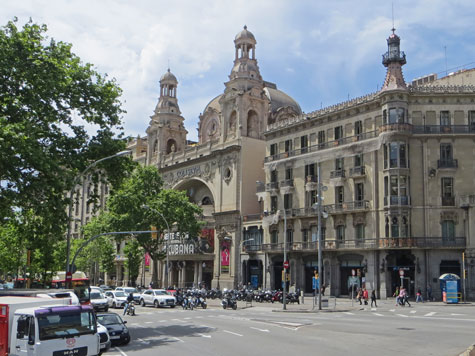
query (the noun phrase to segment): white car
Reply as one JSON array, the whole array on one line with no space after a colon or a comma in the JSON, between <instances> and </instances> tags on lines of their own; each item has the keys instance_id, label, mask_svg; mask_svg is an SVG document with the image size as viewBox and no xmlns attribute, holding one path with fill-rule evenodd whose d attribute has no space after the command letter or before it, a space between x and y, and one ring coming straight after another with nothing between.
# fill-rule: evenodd
<instances>
[{"instance_id":1,"label":"white car","mask_svg":"<svg viewBox=\"0 0 475 356\"><path fill-rule=\"evenodd\" d=\"M143 292L140 298L140 303L142 306L151 305L155 306L157 308L163 306L169 306L173 309L176 305L176 298L168 293L168 292L162 289L150 289Z\"/></svg>"},{"instance_id":2,"label":"white car","mask_svg":"<svg viewBox=\"0 0 475 356\"><path fill-rule=\"evenodd\" d=\"M109 334L107 328L99 323L97 323L97 333L99 334L100 338L100 353L102 353L108 351L111 346L111 342Z\"/></svg>"},{"instance_id":3,"label":"white car","mask_svg":"<svg viewBox=\"0 0 475 356\"><path fill-rule=\"evenodd\" d=\"M117 291L121 291L125 293L127 297L130 293L133 293L134 302L137 304L139 304L141 295L137 289L133 287L118 287L114 290Z\"/></svg>"},{"instance_id":4,"label":"white car","mask_svg":"<svg viewBox=\"0 0 475 356\"><path fill-rule=\"evenodd\" d=\"M126 302L127 298L127 297L124 292L120 291L107 291L106 290L105 295L108 301L109 306L113 308L120 308L124 306Z\"/></svg>"},{"instance_id":5,"label":"white car","mask_svg":"<svg viewBox=\"0 0 475 356\"><path fill-rule=\"evenodd\" d=\"M109 305L108 300L103 293L96 289L91 289L90 297L90 301L95 311L103 311L107 312L109 308Z\"/></svg>"}]
</instances>

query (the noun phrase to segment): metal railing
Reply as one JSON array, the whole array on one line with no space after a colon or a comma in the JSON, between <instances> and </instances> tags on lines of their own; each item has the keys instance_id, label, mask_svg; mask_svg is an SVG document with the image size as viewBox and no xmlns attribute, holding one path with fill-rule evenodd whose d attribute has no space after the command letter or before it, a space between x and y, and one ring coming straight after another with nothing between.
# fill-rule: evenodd
<instances>
[{"instance_id":1,"label":"metal railing","mask_svg":"<svg viewBox=\"0 0 475 356\"><path fill-rule=\"evenodd\" d=\"M417 134L464 134L475 133L475 127L468 125L414 125L412 133Z\"/></svg>"},{"instance_id":2,"label":"metal railing","mask_svg":"<svg viewBox=\"0 0 475 356\"><path fill-rule=\"evenodd\" d=\"M266 183L265 188L266 191L269 191L278 189L279 183L277 182L268 182L270 183Z\"/></svg>"},{"instance_id":3,"label":"metal railing","mask_svg":"<svg viewBox=\"0 0 475 356\"><path fill-rule=\"evenodd\" d=\"M330 177L331 179L336 178L345 178L345 171L344 169L340 169L338 170L334 170L330 172Z\"/></svg>"},{"instance_id":4,"label":"metal railing","mask_svg":"<svg viewBox=\"0 0 475 356\"><path fill-rule=\"evenodd\" d=\"M437 163L438 168L458 168L458 160L456 159L445 159L443 160L438 160Z\"/></svg>"},{"instance_id":5,"label":"metal railing","mask_svg":"<svg viewBox=\"0 0 475 356\"><path fill-rule=\"evenodd\" d=\"M384 199L384 206L406 206L410 205L410 196L385 196Z\"/></svg>"},{"instance_id":6,"label":"metal railing","mask_svg":"<svg viewBox=\"0 0 475 356\"><path fill-rule=\"evenodd\" d=\"M283 187L294 187L294 180L292 179L288 179L281 181L279 186L282 188Z\"/></svg>"},{"instance_id":7,"label":"metal railing","mask_svg":"<svg viewBox=\"0 0 475 356\"><path fill-rule=\"evenodd\" d=\"M444 206L455 206L455 197L453 196L442 196L441 199L441 205Z\"/></svg>"},{"instance_id":8,"label":"metal railing","mask_svg":"<svg viewBox=\"0 0 475 356\"><path fill-rule=\"evenodd\" d=\"M348 211L348 212L358 210L365 210L369 209L370 205L368 200L361 200L357 201L345 202L341 203L325 205L325 211L331 214L332 213L336 213Z\"/></svg>"},{"instance_id":9,"label":"metal railing","mask_svg":"<svg viewBox=\"0 0 475 356\"><path fill-rule=\"evenodd\" d=\"M349 173L350 177L360 176L364 176L366 174L365 171L365 166L358 166L356 167L350 168Z\"/></svg>"}]
</instances>

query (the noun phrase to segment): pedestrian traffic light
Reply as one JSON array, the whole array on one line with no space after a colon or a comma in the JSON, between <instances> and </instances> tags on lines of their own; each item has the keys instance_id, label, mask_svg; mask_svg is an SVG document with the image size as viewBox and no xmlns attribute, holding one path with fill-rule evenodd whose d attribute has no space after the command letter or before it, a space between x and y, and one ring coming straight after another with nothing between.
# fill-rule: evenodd
<instances>
[{"instance_id":1,"label":"pedestrian traffic light","mask_svg":"<svg viewBox=\"0 0 475 356\"><path fill-rule=\"evenodd\" d=\"M152 239L157 239L158 237L157 229L156 226L151 226L151 231L152 231L151 235Z\"/></svg>"}]
</instances>

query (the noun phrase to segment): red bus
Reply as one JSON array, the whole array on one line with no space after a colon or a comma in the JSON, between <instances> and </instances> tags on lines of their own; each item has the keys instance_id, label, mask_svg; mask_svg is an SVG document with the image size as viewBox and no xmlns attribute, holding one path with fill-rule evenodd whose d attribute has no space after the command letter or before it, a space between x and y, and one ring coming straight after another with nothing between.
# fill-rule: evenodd
<instances>
[{"instance_id":1,"label":"red bus","mask_svg":"<svg viewBox=\"0 0 475 356\"><path fill-rule=\"evenodd\" d=\"M79 299L81 305L85 305L90 304L90 282L85 273L80 271L76 271L72 276L71 287ZM51 285L52 289L66 289L67 286L65 278L66 274L65 272L59 272L52 278Z\"/></svg>"}]
</instances>

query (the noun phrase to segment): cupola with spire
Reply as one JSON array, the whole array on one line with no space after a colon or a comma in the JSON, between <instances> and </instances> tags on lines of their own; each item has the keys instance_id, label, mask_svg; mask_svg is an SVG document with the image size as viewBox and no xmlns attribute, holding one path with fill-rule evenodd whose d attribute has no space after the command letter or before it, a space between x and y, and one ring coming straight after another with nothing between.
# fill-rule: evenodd
<instances>
[{"instance_id":1,"label":"cupola with spire","mask_svg":"<svg viewBox=\"0 0 475 356\"><path fill-rule=\"evenodd\" d=\"M406 62L406 56L404 52L400 51L400 38L395 33L395 29L393 26L392 30L392 34L388 37L387 42L388 46L388 50L382 57L382 62L385 67L387 67L387 72L385 80L382 89L383 90L402 89L406 89L406 84L403 75L402 71L402 67Z\"/></svg>"},{"instance_id":2,"label":"cupola with spire","mask_svg":"<svg viewBox=\"0 0 475 356\"><path fill-rule=\"evenodd\" d=\"M257 63L255 53L256 41L254 35L244 26L243 30L237 34L234 41L235 45L235 56L234 65L230 75L231 80L239 78L258 80L262 80Z\"/></svg>"},{"instance_id":3,"label":"cupola with spire","mask_svg":"<svg viewBox=\"0 0 475 356\"><path fill-rule=\"evenodd\" d=\"M159 101L155 109L155 113L171 113L179 115L181 114L178 104L177 99L177 87L178 83L177 79L174 74L171 73L169 67L167 71L161 78L160 81L160 94Z\"/></svg>"}]
</instances>

